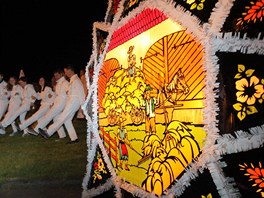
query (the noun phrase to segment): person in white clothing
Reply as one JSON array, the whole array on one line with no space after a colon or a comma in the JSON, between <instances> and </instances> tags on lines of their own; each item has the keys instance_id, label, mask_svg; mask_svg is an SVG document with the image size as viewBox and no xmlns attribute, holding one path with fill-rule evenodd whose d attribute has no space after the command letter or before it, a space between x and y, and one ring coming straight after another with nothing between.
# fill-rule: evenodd
<instances>
[{"instance_id":1,"label":"person in white clothing","mask_svg":"<svg viewBox=\"0 0 264 198\"><path fill-rule=\"evenodd\" d=\"M85 98L86 98L88 94L87 83L85 75L85 70L83 69L81 69L79 75L80 75L80 79L83 85L84 89ZM80 119L84 119L85 117L83 111L81 106L77 114L77 118Z\"/></svg>"},{"instance_id":2,"label":"person in white clothing","mask_svg":"<svg viewBox=\"0 0 264 198\"><path fill-rule=\"evenodd\" d=\"M11 76L9 79L8 86L7 86L10 91L11 91L10 96L7 113L5 115L5 119L9 119L20 106L22 102L22 98L23 88L18 84L18 80L15 76ZM13 133L9 135L13 136L17 131L16 127L15 126L15 121L11 123L13 131Z\"/></svg>"},{"instance_id":3,"label":"person in white clothing","mask_svg":"<svg viewBox=\"0 0 264 198\"><path fill-rule=\"evenodd\" d=\"M4 79L3 73L1 71L0 74L0 120L2 119L6 112L8 107L10 93L7 89L7 83Z\"/></svg>"},{"instance_id":4,"label":"person in white clothing","mask_svg":"<svg viewBox=\"0 0 264 198\"><path fill-rule=\"evenodd\" d=\"M67 143L75 143L79 142L77 134L72 123L72 120L75 115L79 109L82 104L83 106L83 104L85 100L85 96L82 82L81 81L77 74L75 74L74 69L72 66L68 66L64 68L64 71L67 77L70 78L70 82L69 87L67 92L68 96L69 97L67 101L64 109L57 119L53 124L49 126L47 130L40 129L39 132L46 139L53 135L58 129L64 125L69 135L70 139L71 140Z\"/></svg>"},{"instance_id":5,"label":"person in white clothing","mask_svg":"<svg viewBox=\"0 0 264 198\"><path fill-rule=\"evenodd\" d=\"M41 77L39 78L40 92L37 93L37 95L36 99L41 101L39 109L31 116L19 125L16 125L17 129L17 130L21 131L25 129L43 116L50 108L54 101L55 97L55 93L53 92L51 87L47 85L46 81L44 77ZM25 132L26 134L26 131Z\"/></svg>"},{"instance_id":6,"label":"person in white clothing","mask_svg":"<svg viewBox=\"0 0 264 198\"><path fill-rule=\"evenodd\" d=\"M58 69L53 72L55 80L56 80L55 91L55 97L54 102L51 108L47 111L45 115L39 119L37 124L33 129L31 128L25 129L25 131L32 135L38 135L39 131L39 129L44 129L51 121L55 122L58 116L63 110L65 106L66 102L68 98L67 93L66 94L69 84L69 82L65 79L63 70L59 69ZM62 139L66 137L66 135L63 127L58 128L58 134L60 139Z\"/></svg>"},{"instance_id":7,"label":"person in white clothing","mask_svg":"<svg viewBox=\"0 0 264 198\"><path fill-rule=\"evenodd\" d=\"M32 84L28 84L27 82L27 78L25 77L20 77L18 81L20 86L23 88L22 101L22 103L20 107L10 116L6 117L1 121L0 126L0 133L5 133L5 128L14 122L18 116L20 116L20 120L24 120L28 111L30 110L31 106L35 102L36 98L37 95L35 90L34 89Z\"/></svg>"}]
</instances>

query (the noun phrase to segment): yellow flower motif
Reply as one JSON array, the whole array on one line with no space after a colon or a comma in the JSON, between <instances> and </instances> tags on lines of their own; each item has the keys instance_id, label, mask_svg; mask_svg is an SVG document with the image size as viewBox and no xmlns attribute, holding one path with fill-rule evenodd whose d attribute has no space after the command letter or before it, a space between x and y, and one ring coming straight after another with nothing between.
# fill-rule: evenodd
<instances>
[{"instance_id":1,"label":"yellow flower motif","mask_svg":"<svg viewBox=\"0 0 264 198\"><path fill-rule=\"evenodd\" d=\"M187 0L187 4L191 4L195 2L195 0Z\"/></svg>"},{"instance_id":2,"label":"yellow flower motif","mask_svg":"<svg viewBox=\"0 0 264 198\"><path fill-rule=\"evenodd\" d=\"M260 98L263 93L264 93L264 89L262 84L259 84L260 80L256 76L252 76L249 81L245 78L239 79L241 80L236 81L236 89L238 90L236 94L237 100L238 102L245 103L246 101L247 105L251 105L255 104L257 98Z\"/></svg>"}]
</instances>

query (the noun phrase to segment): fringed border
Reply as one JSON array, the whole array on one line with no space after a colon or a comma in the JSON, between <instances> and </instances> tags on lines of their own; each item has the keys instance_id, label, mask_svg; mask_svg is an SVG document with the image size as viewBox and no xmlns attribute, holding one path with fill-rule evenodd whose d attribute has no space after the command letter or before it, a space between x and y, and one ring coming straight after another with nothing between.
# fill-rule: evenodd
<instances>
[{"instance_id":1,"label":"fringed border","mask_svg":"<svg viewBox=\"0 0 264 198\"><path fill-rule=\"evenodd\" d=\"M233 178L225 178L221 169L222 165L219 161L224 151L220 151L219 144L215 144L216 139L221 142L223 137L219 137L218 122L216 119L217 113L219 110L216 100L218 96L217 89L220 85L217 81L217 75L219 71L218 59L215 55L215 51L235 51L239 50L245 53L253 53L264 54L263 41L250 40L245 38L241 39L240 35L234 36L230 33L220 36L219 32L233 4L234 0L219 0L210 16L209 23L205 23L201 28L200 24L200 20L189 12L179 5L175 6L175 2L162 0L158 1L154 0L144 1L127 16L121 20L121 17L124 7L123 7L125 0L121 0L118 7L118 10L113 19L112 24L104 23L94 23L93 40L93 52L91 57L90 64L94 62L94 74L93 83L88 85L93 94L87 97L86 106L89 99L93 99L92 109L93 113L92 118L89 117L87 124L93 126L88 128L88 135L93 135L97 143L92 144L90 150L88 147L88 165L87 173L84 179L83 186L84 190L83 197L89 192L89 195L98 195L104 191L105 185L99 187L95 189L91 189L87 190L87 186L93 158L95 155L96 146L99 144L108 168L112 176L107 186L110 189L114 184L116 191L116 197L122 197L121 188L129 192L135 196L146 197L156 197L154 194L147 192L141 188L124 181L117 176L100 138L98 132L98 120L97 115L98 99L97 94L98 78L107 49L109 45L111 36L115 30L126 24L128 20L132 19L146 8L156 8L160 10L174 21L176 21L186 28L186 32L190 33L195 36L198 41L204 46L205 57L204 58L204 69L206 73L206 77L205 82L206 86L205 91L206 98L204 101L205 108L203 109L204 121L204 129L207 134L201 155L188 166L183 176L173 185L165 191L163 197L170 197L179 196L184 192L185 188L189 186L192 179L196 178L199 174L203 172L204 168L208 168L217 187L219 194L224 197L233 197L238 195L237 191L230 182ZM97 61L98 52L95 45L97 42L95 27L109 32L104 52ZM113 2L109 0L107 12L105 19L106 21ZM254 134L251 138L259 137ZM92 142L87 142L88 145Z\"/></svg>"},{"instance_id":2,"label":"fringed border","mask_svg":"<svg viewBox=\"0 0 264 198\"><path fill-rule=\"evenodd\" d=\"M213 180L219 193L220 197L227 198L235 198L240 197L240 195L239 190L234 187L235 185L234 180L233 178L225 177L225 176L222 169L226 164L218 161L219 162L213 163L208 163L207 166L209 170Z\"/></svg>"},{"instance_id":3,"label":"fringed border","mask_svg":"<svg viewBox=\"0 0 264 198\"><path fill-rule=\"evenodd\" d=\"M213 10L209 19L209 24L206 24L210 26L210 31L212 34L216 34L221 31L221 29L225 21L225 20L228 16L235 0L219 0L216 4L214 9Z\"/></svg>"},{"instance_id":4,"label":"fringed border","mask_svg":"<svg viewBox=\"0 0 264 198\"><path fill-rule=\"evenodd\" d=\"M224 135L217 139L217 152L219 152L219 155L223 155L230 154L247 151L254 149L259 148L264 146L264 125L260 125L262 126L253 127L249 129L249 132L242 131L242 130L235 132L235 135L227 134Z\"/></svg>"},{"instance_id":5,"label":"fringed border","mask_svg":"<svg viewBox=\"0 0 264 198\"><path fill-rule=\"evenodd\" d=\"M97 196L111 189L114 185L114 184L111 179L108 179L104 184L92 189L86 190L85 189L82 193L82 197L85 198L89 198Z\"/></svg>"},{"instance_id":6,"label":"fringed border","mask_svg":"<svg viewBox=\"0 0 264 198\"><path fill-rule=\"evenodd\" d=\"M240 32L236 33L228 32L229 33L216 34L212 44L213 44L214 51L234 52L238 52L238 51L245 54L254 54L252 53L260 54L264 54L264 37L261 41L259 38L261 37L262 33L259 33L257 39L251 39L247 38L247 34L246 33L242 35Z\"/></svg>"}]
</instances>

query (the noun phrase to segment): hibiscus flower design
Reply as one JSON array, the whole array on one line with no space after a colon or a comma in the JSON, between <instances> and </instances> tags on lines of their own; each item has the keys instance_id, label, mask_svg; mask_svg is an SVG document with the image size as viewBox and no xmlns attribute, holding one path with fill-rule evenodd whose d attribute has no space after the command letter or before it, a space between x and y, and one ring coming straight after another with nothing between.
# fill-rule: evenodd
<instances>
[{"instance_id":1,"label":"hibiscus flower design","mask_svg":"<svg viewBox=\"0 0 264 198\"><path fill-rule=\"evenodd\" d=\"M237 100L238 102L245 103L246 101L247 105L251 105L255 104L256 100L256 99L260 98L264 91L263 86L262 84L259 84L260 80L256 76L252 76L249 81L245 78L239 79L241 80L236 81L236 89L238 90L236 94Z\"/></svg>"},{"instance_id":2,"label":"hibiscus flower design","mask_svg":"<svg viewBox=\"0 0 264 198\"><path fill-rule=\"evenodd\" d=\"M233 105L233 108L238 112L237 115L238 119L241 121L246 118L247 115L258 113L258 111L255 105L256 101L258 101L260 105L263 102L264 98L264 79L261 80L253 74L256 71L253 69L246 69L245 65L241 64L238 64L238 72L234 77L234 79L237 79L236 83L235 83L237 91L236 93L236 97L238 102Z\"/></svg>"},{"instance_id":3,"label":"hibiscus flower design","mask_svg":"<svg viewBox=\"0 0 264 198\"><path fill-rule=\"evenodd\" d=\"M249 181L254 181L254 184L251 186L257 186L258 188L256 192L263 194L264 184L264 168L262 168L262 165L260 161L259 163L259 167L254 167L254 166L251 162L250 166L245 163L243 164L239 164L240 168L240 170L245 171L247 172L244 175L249 177Z\"/></svg>"},{"instance_id":4,"label":"hibiscus flower design","mask_svg":"<svg viewBox=\"0 0 264 198\"><path fill-rule=\"evenodd\" d=\"M246 23L253 22L255 23L257 20L262 21L262 20L264 16L264 0L259 0L255 2L250 1L251 6L246 6L245 8L247 11L243 13L241 18L237 19L237 26L242 26L246 21Z\"/></svg>"}]
</instances>

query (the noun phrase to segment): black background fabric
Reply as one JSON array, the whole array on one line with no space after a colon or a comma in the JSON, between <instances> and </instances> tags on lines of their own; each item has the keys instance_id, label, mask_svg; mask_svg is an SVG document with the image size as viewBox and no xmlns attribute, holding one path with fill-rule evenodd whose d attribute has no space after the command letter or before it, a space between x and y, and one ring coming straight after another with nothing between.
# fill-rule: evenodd
<instances>
[{"instance_id":1,"label":"black background fabric","mask_svg":"<svg viewBox=\"0 0 264 198\"><path fill-rule=\"evenodd\" d=\"M220 134L229 133L240 130L246 131L250 128L264 124L264 103L260 104L257 101L255 106L257 107L258 113L247 115L246 118L241 121L237 118L237 111L233 108L233 104L237 103L236 96L236 91L235 83L237 79L233 79L238 72L238 64L242 64L245 65L246 69L255 69L254 75L261 79L264 79L264 63L263 65L264 56L255 54L244 54L237 52L233 53L229 52L219 52L216 54L219 59L220 71L218 77L218 81L220 82L219 97L218 102L220 110L218 118L219 122ZM232 119L229 118L232 117Z\"/></svg>"},{"instance_id":2,"label":"black background fabric","mask_svg":"<svg viewBox=\"0 0 264 198\"><path fill-rule=\"evenodd\" d=\"M261 162L263 167L264 163L264 149L262 146L262 148L250 150L251 151L242 152L234 154L227 155L223 157L223 160L227 163L227 167L223 169L226 176L229 177L233 177L235 180L236 186L234 187L238 188L241 195L241 197L250 198L254 198L261 197L261 193L256 193L257 188L259 187L252 187L253 181L248 181L250 177L243 175L247 172L240 170L239 164L243 164L245 163L250 167L251 162L255 167L259 167L259 162Z\"/></svg>"}]
</instances>

